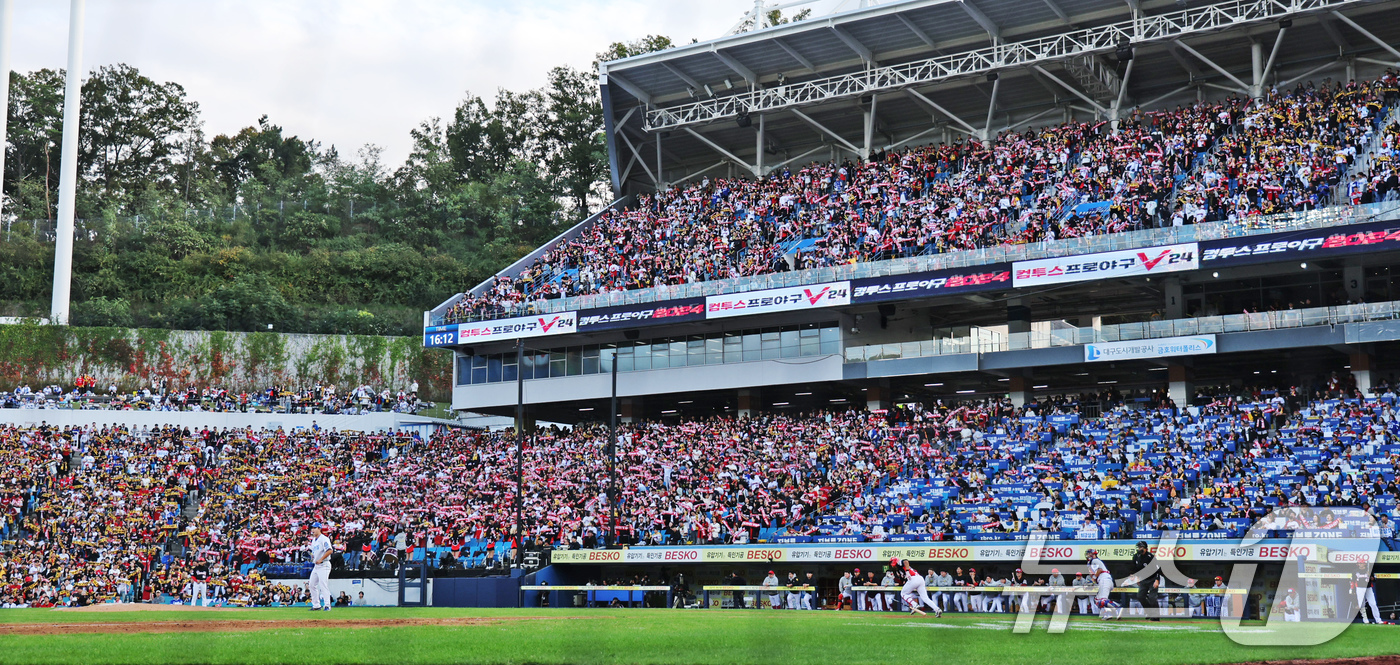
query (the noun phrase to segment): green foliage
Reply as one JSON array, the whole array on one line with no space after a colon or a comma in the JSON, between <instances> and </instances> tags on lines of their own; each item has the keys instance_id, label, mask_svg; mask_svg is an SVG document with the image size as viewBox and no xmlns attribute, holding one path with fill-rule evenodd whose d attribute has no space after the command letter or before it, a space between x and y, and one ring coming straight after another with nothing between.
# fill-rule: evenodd
<instances>
[{"instance_id":1,"label":"green foliage","mask_svg":"<svg viewBox=\"0 0 1400 665\"><path fill-rule=\"evenodd\" d=\"M418 335L422 311L477 283L582 218L605 197L606 163L598 92L590 74L564 67L552 70L543 89L520 91L499 90L491 103L469 94L446 124L434 117L409 130L414 147L403 166L386 167L376 146L365 146L350 159L310 138L289 135L266 115L239 131L205 139L197 105L178 83L154 81L127 64L92 71L83 85L83 118L73 290L75 324L212 330L297 332ZM44 314L50 294L64 72L47 69L12 75L8 149L3 182L7 212L18 218L0 232L0 314ZM670 40L649 37L656 48Z\"/></svg>"},{"instance_id":2,"label":"green foliage","mask_svg":"<svg viewBox=\"0 0 1400 665\"><path fill-rule=\"evenodd\" d=\"M405 388L417 380L422 396L437 402L451 399L451 353L421 347L421 337L390 337L371 335L290 335L282 333L199 332L108 327L51 326L33 322L0 326L0 390L8 390L26 382L33 387L55 383L69 385L78 375L94 375L102 386L113 382L126 391L148 385L156 379L169 380L173 386L212 385L238 390L259 390L273 385L308 386L320 381Z\"/></svg>"},{"instance_id":3,"label":"green foliage","mask_svg":"<svg viewBox=\"0 0 1400 665\"><path fill-rule=\"evenodd\" d=\"M102 296L82 302L72 308L71 319L71 324L81 326L116 327L130 327L133 321L133 317L129 303L123 299L109 299Z\"/></svg>"}]
</instances>

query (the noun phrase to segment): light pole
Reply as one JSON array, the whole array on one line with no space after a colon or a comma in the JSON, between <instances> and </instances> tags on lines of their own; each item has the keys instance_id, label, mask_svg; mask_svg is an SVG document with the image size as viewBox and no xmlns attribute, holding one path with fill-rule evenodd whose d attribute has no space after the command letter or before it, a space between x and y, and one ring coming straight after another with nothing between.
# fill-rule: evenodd
<instances>
[{"instance_id":1,"label":"light pole","mask_svg":"<svg viewBox=\"0 0 1400 665\"><path fill-rule=\"evenodd\" d=\"M613 545L617 544L616 534L618 519L618 504L616 467L617 457L617 414L618 402L617 395L618 373L618 358L614 350L611 366L610 433L608 448L609 470L609 513L610 517L609 536L609 542Z\"/></svg>"},{"instance_id":2,"label":"light pole","mask_svg":"<svg viewBox=\"0 0 1400 665\"><path fill-rule=\"evenodd\" d=\"M85 0L71 0L68 61L65 82L65 93L59 187L59 194L51 318L56 325L67 325L69 318L75 207L77 154L79 135L82 68L82 46Z\"/></svg>"},{"instance_id":3,"label":"light pole","mask_svg":"<svg viewBox=\"0 0 1400 665\"><path fill-rule=\"evenodd\" d=\"M523 360L524 348L523 339L517 339L517 362L516 366L517 380L516 435L516 460L515 475L516 481L515 508L516 566L520 567L523 562L523 549L524 541L522 511L523 493L523 442L525 422L524 415L523 386Z\"/></svg>"},{"instance_id":4,"label":"light pole","mask_svg":"<svg viewBox=\"0 0 1400 665\"><path fill-rule=\"evenodd\" d=\"M7 138L8 103L10 80L10 62L11 38L13 18L13 0L0 0L0 183L3 183L4 165L4 148ZM3 205L3 196L0 196L0 205Z\"/></svg>"}]
</instances>

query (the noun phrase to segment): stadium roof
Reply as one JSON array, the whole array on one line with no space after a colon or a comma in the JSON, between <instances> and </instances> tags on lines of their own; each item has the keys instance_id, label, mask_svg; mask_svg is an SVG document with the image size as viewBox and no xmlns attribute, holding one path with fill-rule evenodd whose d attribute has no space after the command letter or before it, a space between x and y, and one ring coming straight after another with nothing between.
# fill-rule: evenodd
<instances>
[{"instance_id":1,"label":"stadium roof","mask_svg":"<svg viewBox=\"0 0 1400 665\"><path fill-rule=\"evenodd\" d=\"M1126 115L1135 106L1149 109L1231 94L1248 95L1299 80L1367 76L1400 60L1400 0L1237 0L1207 4L1177 0L906 0L725 37L602 64L599 69L614 189L618 194L645 191L708 174L750 175L834 157L866 155L893 147L924 144L1016 128ZM1124 42L1134 47L1131 61L1120 61Z\"/></svg>"}]
</instances>

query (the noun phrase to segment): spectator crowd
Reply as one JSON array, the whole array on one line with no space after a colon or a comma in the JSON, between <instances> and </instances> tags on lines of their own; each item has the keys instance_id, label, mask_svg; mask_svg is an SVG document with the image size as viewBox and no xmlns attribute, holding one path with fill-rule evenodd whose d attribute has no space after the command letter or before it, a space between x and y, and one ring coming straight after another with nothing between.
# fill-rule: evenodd
<instances>
[{"instance_id":1,"label":"spectator crowd","mask_svg":"<svg viewBox=\"0 0 1400 665\"><path fill-rule=\"evenodd\" d=\"M430 436L306 430L4 426L0 434L0 566L0 604L38 605L150 599L250 605L295 603L305 589L268 579L268 567L305 561L310 523L323 522L344 568L392 569L400 562L426 559L438 569L488 566L513 559L519 548L591 548L612 544L728 544L846 535L863 540L935 540L1009 537L1038 528L1064 538L1140 537L1165 529L1238 532L1273 507L1299 506L1274 528L1342 528L1329 507L1360 506L1378 517L1381 535L1393 549L1400 419L1394 391L1385 386L1364 398L1347 390L1304 397L1297 389L1211 398L1196 406L1120 404L1091 419L1064 397L1014 409L1007 400L902 405L886 411L853 410L625 424L619 428L616 507L609 504L608 429L594 425L540 429L522 447L521 532L515 529L515 440L510 433L447 429Z\"/></svg>"},{"instance_id":2,"label":"spectator crowd","mask_svg":"<svg viewBox=\"0 0 1400 665\"><path fill-rule=\"evenodd\" d=\"M554 246L518 274L497 276L480 295L467 294L447 312L447 322L514 315L538 300L715 280L808 268L1109 233L1165 225L1204 222L1383 200L1400 186L1392 159L1400 126L1379 126L1397 97L1396 75L1390 71L1376 80L1298 84L1254 100L1235 97L1168 110L1137 110L1117 123L1081 123L1003 132L987 141L969 138L950 143L877 154L861 164L848 160L780 170L760 179L710 178L640 198L632 209L607 211L577 237ZM1351 172L1350 167L1375 144L1378 157L1367 173Z\"/></svg>"},{"instance_id":3,"label":"spectator crowd","mask_svg":"<svg viewBox=\"0 0 1400 665\"><path fill-rule=\"evenodd\" d=\"M103 389L93 377L84 375L76 379L70 390L54 383L36 390L25 383L8 392L0 391L0 408L23 409L117 410L138 411L227 412L269 412L337 415L355 415L385 411L414 413L433 406L419 399L417 381L400 390L363 384L346 389L333 384L318 382L309 387L272 386L256 391L237 391L211 386L174 387L160 380L138 390L123 391L113 382Z\"/></svg>"}]
</instances>

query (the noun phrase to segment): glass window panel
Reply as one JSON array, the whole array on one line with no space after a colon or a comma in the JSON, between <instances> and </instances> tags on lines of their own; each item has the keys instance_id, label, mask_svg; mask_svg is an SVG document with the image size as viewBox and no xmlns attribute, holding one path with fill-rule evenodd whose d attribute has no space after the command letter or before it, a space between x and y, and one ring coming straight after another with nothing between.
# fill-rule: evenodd
<instances>
[{"instance_id":1,"label":"glass window panel","mask_svg":"<svg viewBox=\"0 0 1400 665\"><path fill-rule=\"evenodd\" d=\"M472 384L483 384L487 382L487 368L483 366L484 367L475 367L471 370L472 376Z\"/></svg>"},{"instance_id":2,"label":"glass window panel","mask_svg":"<svg viewBox=\"0 0 1400 665\"><path fill-rule=\"evenodd\" d=\"M824 355L830 355L840 353L839 342L835 340L828 341L823 339L820 345L821 349L819 354Z\"/></svg>"},{"instance_id":3,"label":"glass window panel","mask_svg":"<svg viewBox=\"0 0 1400 665\"><path fill-rule=\"evenodd\" d=\"M815 336L802 338L800 347L801 349L800 355L805 356L814 356L820 354L820 340Z\"/></svg>"},{"instance_id":4,"label":"glass window panel","mask_svg":"<svg viewBox=\"0 0 1400 665\"><path fill-rule=\"evenodd\" d=\"M550 374L551 378L557 378L566 376L566 367L565 360L562 358L557 361L551 360L550 365Z\"/></svg>"},{"instance_id":5,"label":"glass window panel","mask_svg":"<svg viewBox=\"0 0 1400 665\"><path fill-rule=\"evenodd\" d=\"M515 382L517 379L517 366L514 362L507 364L503 364L502 369L502 380L505 382Z\"/></svg>"},{"instance_id":6,"label":"glass window panel","mask_svg":"<svg viewBox=\"0 0 1400 665\"><path fill-rule=\"evenodd\" d=\"M487 368L487 381L493 383L501 381L502 363L501 356L495 355L489 357Z\"/></svg>"},{"instance_id":7,"label":"glass window panel","mask_svg":"<svg viewBox=\"0 0 1400 665\"><path fill-rule=\"evenodd\" d=\"M600 369L600 350L596 347L585 347L582 353L583 373L586 375L599 373Z\"/></svg>"},{"instance_id":8,"label":"glass window panel","mask_svg":"<svg viewBox=\"0 0 1400 665\"><path fill-rule=\"evenodd\" d=\"M583 351L581 347L572 347L567 350L566 355L566 371L568 376L578 376L583 374Z\"/></svg>"},{"instance_id":9,"label":"glass window panel","mask_svg":"<svg viewBox=\"0 0 1400 665\"><path fill-rule=\"evenodd\" d=\"M645 370L649 370L653 367L651 350L651 345L647 344L641 344L633 347L634 356L633 365L633 369L637 371Z\"/></svg>"},{"instance_id":10,"label":"glass window panel","mask_svg":"<svg viewBox=\"0 0 1400 665\"><path fill-rule=\"evenodd\" d=\"M650 346L651 365L651 369L665 369L669 367L669 361L670 355L669 348L669 344L663 341L660 341Z\"/></svg>"},{"instance_id":11,"label":"glass window panel","mask_svg":"<svg viewBox=\"0 0 1400 665\"><path fill-rule=\"evenodd\" d=\"M788 330L780 333L781 344L783 348L795 348L799 346L799 331L795 330Z\"/></svg>"},{"instance_id":12,"label":"glass window panel","mask_svg":"<svg viewBox=\"0 0 1400 665\"><path fill-rule=\"evenodd\" d=\"M601 348L599 355L599 373L609 373L612 371L613 361L618 351L613 348Z\"/></svg>"},{"instance_id":13,"label":"glass window panel","mask_svg":"<svg viewBox=\"0 0 1400 665\"><path fill-rule=\"evenodd\" d=\"M761 341L760 335L755 332L749 332L743 335L742 347L746 351L756 351L760 349Z\"/></svg>"},{"instance_id":14,"label":"glass window panel","mask_svg":"<svg viewBox=\"0 0 1400 665\"><path fill-rule=\"evenodd\" d=\"M472 356L459 356L457 364L457 385L469 385L471 382L471 366Z\"/></svg>"},{"instance_id":15,"label":"glass window panel","mask_svg":"<svg viewBox=\"0 0 1400 665\"><path fill-rule=\"evenodd\" d=\"M761 358L766 360L780 358L782 349L780 340L775 333L772 339L768 339L766 333L761 343Z\"/></svg>"},{"instance_id":16,"label":"glass window panel","mask_svg":"<svg viewBox=\"0 0 1400 665\"><path fill-rule=\"evenodd\" d=\"M472 361L473 361L472 368L485 368L487 365L487 356L473 356Z\"/></svg>"},{"instance_id":17,"label":"glass window panel","mask_svg":"<svg viewBox=\"0 0 1400 665\"><path fill-rule=\"evenodd\" d=\"M670 355L672 360L671 367L685 367L688 363L687 357L688 351L688 347L687 342L683 340L673 341L670 345Z\"/></svg>"},{"instance_id":18,"label":"glass window panel","mask_svg":"<svg viewBox=\"0 0 1400 665\"><path fill-rule=\"evenodd\" d=\"M839 341L839 328L833 325L831 326L820 329L820 338L823 343Z\"/></svg>"}]
</instances>

